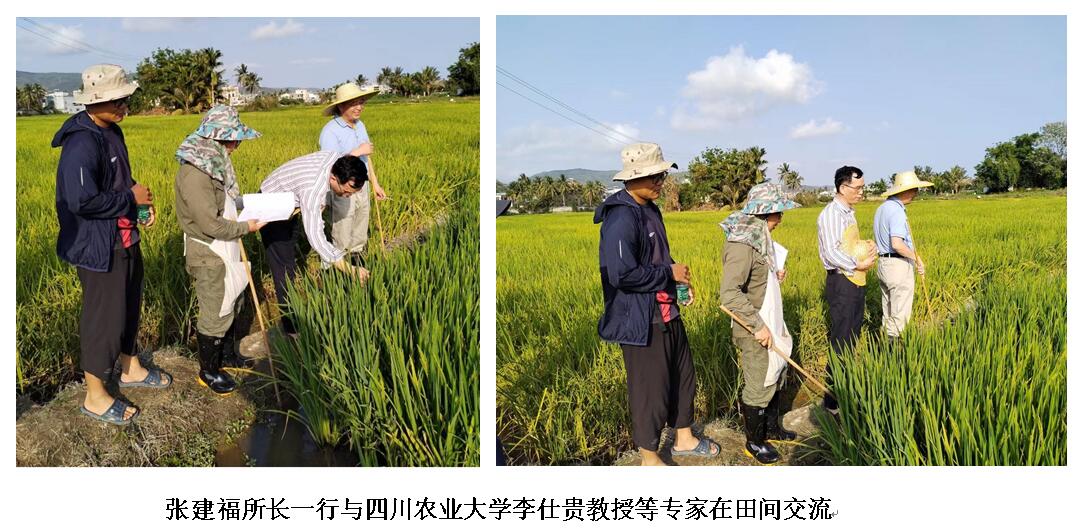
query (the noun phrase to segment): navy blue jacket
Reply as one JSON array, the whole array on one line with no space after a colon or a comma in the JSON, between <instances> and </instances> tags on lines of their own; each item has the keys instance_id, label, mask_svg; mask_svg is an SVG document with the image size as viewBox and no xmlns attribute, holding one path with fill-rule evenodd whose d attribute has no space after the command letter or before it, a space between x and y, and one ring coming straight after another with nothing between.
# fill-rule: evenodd
<instances>
[{"instance_id":1,"label":"navy blue jacket","mask_svg":"<svg viewBox=\"0 0 1083 529\"><path fill-rule=\"evenodd\" d=\"M643 208L659 209L651 202L640 206L624 189L608 197L595 211L594 224L602 223L599 249L600 271L604 300L604 311L598 325L598 334L606 341L639 346L647 346L653 313L657 307L656 293L667 288L673 281L671 263L652 266L649 234L643 219Z\"/></svg>"},{"instance_id":2,"label":"navy blue jacket","mask_svg":"<svg viewBox=\"0 0 1083 529\"><path fill-rule=\"evenodd\" d=\"M56 209L60 228L57 243L57 254L63 260L73 265L93 271L104 272L110 269L113 250L119 235L118 220L121 216L137 220L137 208L133 192L129 189L114 191L116 176L114 166L110 161L104 136L101 130L84 111L76 114L64 122L52 141L52 147L62 147L56 178Z\"/></svg>"}]
</instances>

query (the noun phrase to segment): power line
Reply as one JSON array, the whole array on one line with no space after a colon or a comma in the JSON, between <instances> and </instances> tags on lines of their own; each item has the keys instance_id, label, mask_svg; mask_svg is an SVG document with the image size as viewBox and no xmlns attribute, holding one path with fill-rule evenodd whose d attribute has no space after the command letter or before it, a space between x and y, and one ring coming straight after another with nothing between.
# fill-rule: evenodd
<instances>
[{"instance_id":1,"label":"power line","mask_svg":"<svg viewBox=\"0 0 1083 529\"><path fill-rule=\"evenodd\" d=\"M100 54L124 60L138 60L138 57L115 52L65 35L56 35L57 38L63 39L69 42ZM30 18L23 17L22 20L31 24L45 31L55 31L55 29L40 23Z\"/></svg>"},{"instance_id":2,"label":"power line","mask_svg":"<svg viewBox=\"0 0 1083 529\"><path fill-rule=\"evenodd\" d=\"M498 72L508 77L532 91L589 121L601 126L606 129L635 142L641 141L622 132L601 121L597 120L550 95L502 67L497 64L496 68Z\"/></svg>"},{"instance_id":3,"label":"power line","mask_svg":"<svg viewBox=\"0 0 1083 529\"><path fill-rule=\"evenodd\" d=\"M30 24L43 31L53 33L52 35L42 33L24 25L17 25L18 28L33 34L54 44L78 51L98 55L111 60L127 61L132 60L136 60L139 58L132 56L118 53L69 37L57 34L55 29L28 18L22 18L19 20Z\"/></svg>"},{"instance_id":4,"label":"power line","mask_svg":"<svg viewBox=\"0 0 1083 529\"><path fill-rule=\"evenodd\" d=\"M619 144L626 143L626 140L614 137L596 129L573 118L563 114L558 111L519 92L496 80L497 85L559 116L588 130L606 138Z\"/></svg>"}]
</instances>

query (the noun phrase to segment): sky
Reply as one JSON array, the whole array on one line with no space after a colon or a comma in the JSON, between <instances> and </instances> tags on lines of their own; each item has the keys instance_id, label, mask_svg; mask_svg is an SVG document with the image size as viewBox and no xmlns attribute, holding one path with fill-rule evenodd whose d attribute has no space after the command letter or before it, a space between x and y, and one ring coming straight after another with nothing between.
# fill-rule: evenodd
<instances>
[{"instance_id":1,"label":"sky","mask_svg":"<svg viewBox=\"0 0 1083 529\"><path fill-rule=\"evenodd\" d=\"M857 165L874 181L920 164L941 171L960 164L972 175L986 148L1020 134L1036 131L1045 123L1067 119L1066 17L799 16L643 17L505 17L497 17L496 130L497 180L506 181L547 170L578 168L605 170L619 169L621 145L639 140L659 143L667 159L685 169L691 159L708 147L743 148L755 145L766 148L770 178L783 161L799 172L807 185L828 185L840 165ZM513 90L592 127L595 133L517 95ZM512 75L583 114L579 116L523 86Z\"/></svg>"},{"instance_id":2,"label":"sky","mask_svg":"<svg viewBox=\"0 0 1083 529\"><path fill-rule=\"evenodd\" d=\"M339 18L329 19L295 18L270 19L256 18L29 18L17 18L16 70L36 72L80 72L89 65L103 62L117 64L130 71L157 48L190 49L213 47L222 51L224 64L232 84L234 67L243 63L260 76L264 87L293 87L326 88L363 74L373 82L381 67L400 66L409 73L433 65L446 77L447 67L457 61L459 49L481 39L478 18L415 18L401 19L379 18Z\"/></svg>"}]
</instances>

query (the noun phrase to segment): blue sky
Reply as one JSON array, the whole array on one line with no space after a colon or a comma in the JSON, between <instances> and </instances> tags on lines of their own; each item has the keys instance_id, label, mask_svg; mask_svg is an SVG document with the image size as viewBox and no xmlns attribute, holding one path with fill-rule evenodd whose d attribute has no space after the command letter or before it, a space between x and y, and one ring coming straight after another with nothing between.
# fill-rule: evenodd
<instances>
[{"instance_id":1,"label":"blue sky","mask_svg":"<svg viewBox=\"0 0 1083 529\"><path fill-rule=\"evenodd\" d=\"M88 65L103 62L115 63L131 70L158 47L170 47L176 49L213 47L223 51L223 62L233 83L232 71L237 64L244 63L263 78L262 86L273 87L296 86L318 88L329 87L362 73L373 80L382 66L401 66L407 71L416 71L430 65L435 67L446 77L446 68L457 60L459 48L480 40L478 18L403 19L221 18L214 19L30 18L52 30L47 32L22 18L16 24L53 37L53 42L22 29L16 29L16 69L37 72L80 72ZM72 48L73 40L94 47L96 54Z\"/></svg>"},{"instance_id":2,"label":"blue sky","mask_svg":"<svg viewBox=\"0 0 1083 529\"><path fill-rule=\"evenodd\" d=\"M684 167L703 148L763 146L767 151L770 177L781 162L788 162L811 185L827 185L839 165L857 165L875 180L920 163L940 171L958 163L971 173L989 145L1067 118L1066 19L1062 17L763 16L759 17L497 17L496 65L625 135L661 144L666 157ZM497 86L497 179L504 181L546 170L574 168L618 169L622 136L599 126L611 139L589 131ZM539 101L545 100L498 72L495 80Z\"/></svg>"}]
</instances>

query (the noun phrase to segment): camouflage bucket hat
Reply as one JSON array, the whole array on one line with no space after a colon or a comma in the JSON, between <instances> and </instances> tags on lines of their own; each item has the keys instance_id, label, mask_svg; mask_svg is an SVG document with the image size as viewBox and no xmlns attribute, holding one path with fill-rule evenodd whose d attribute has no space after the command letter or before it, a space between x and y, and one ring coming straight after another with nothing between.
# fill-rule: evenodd
<instances>
[{"instance_id":1,"label":"camouflage bucket hat","mask_svg":"<svg viewBox=\"0 0 1083 529\"><path fill-rule=\"evenodd\" d=\"M195 131L195 135L214 140L235 141L259 138L262 134L242 124L235 108L225 105L216 105L210 109L204 117L200 127Z\"/></svg>"},{"instance_id":2,"label":"camouflage bucket hat","mask_svg":"<svg viewBox=\"0 0 1083 529\"><path fill-rule=\"evenodd\" d=\"M800 205L786 198L780 185L765 182L754 186L749 191L747 201L745 206L741 211L746 214L753 215L769 214L800 207Z\"/></svg>"}]
</instances>

